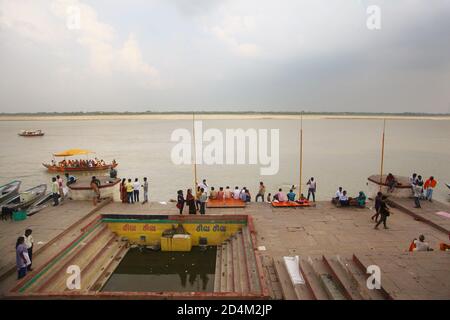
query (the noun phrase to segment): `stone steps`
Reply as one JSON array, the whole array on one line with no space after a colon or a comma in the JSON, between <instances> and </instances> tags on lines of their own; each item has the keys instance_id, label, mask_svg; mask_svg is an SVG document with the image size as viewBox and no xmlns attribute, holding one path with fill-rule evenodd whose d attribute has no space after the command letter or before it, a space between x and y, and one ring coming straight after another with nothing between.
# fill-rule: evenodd
<instances>
[{"instance_id":1,"label":"stone steps","mask_svg":"<svg viewBox=\"0 0 450 320\"><path fill-rule=\"evenodd\" d=\"M274 264L277 276L281 286L283 299L290 300L382 300L387 298L382 290L371 290L367 289L366 282L368 275L366 275L358 264L351 258L344 258L337 256L324 255L322 258L301 258L299 265L300 271L305 281L305 284L297 285L293 285L282 257L274 258Z\"/></svg>"},{"instance_id":2,"label":"stone steps","mask_svg":"<svg viewBox=\"0 0 450 320\"><path fill-rule=\"evenodd\" d=\"M260 293L260 287L257 271L256 259L253 247L248 241L249 237L249 233L243 230L248 227L244 227L243 229L232 236L217 247L216 262L216 273L214 279L214 292L229 292L247 294L256 294Z\"/></svg>"}]
</instances>

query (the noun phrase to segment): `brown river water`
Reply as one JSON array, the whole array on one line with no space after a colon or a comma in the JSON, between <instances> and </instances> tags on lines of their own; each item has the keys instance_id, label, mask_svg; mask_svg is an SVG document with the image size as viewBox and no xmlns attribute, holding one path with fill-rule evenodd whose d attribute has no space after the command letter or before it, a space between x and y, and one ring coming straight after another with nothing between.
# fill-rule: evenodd
<instances>
[{"instance_id":1,"label":"brown river water","mask_svg":"<svg viewBox=\"0 0 450 320\"><path fill-rule=\"evenodd\" d=\"M192 122L188 120L168 120L100 120L46 121L0 121L1 150L0 159L0 185L15 179L22 180L22 189L42 183L49 183L52 176L41 164L52 160L52 153L72 148L81 148L96 151L94 156L109 162L114 158L118 163L118 177L137 178L148 177L150 182L150 201L167 201L176 197L176 190L191 187L193 183L193 165L173 164L171 157L172 148L178 143L170 141L173 130L181 128L192 130ZM303 184L313 175L317 181L317 199L322 200L329 199L339 186L343 186L353 197L359 190L367 191L367 177L380 171L382 121L373 119L309 119L303 121ZM444 184L450 182L450 120L389 120L386 127L385 158L384 167L386 172L408 176L414 171L427 178L432 174L439 182L433 197L447 202L450 190ZM210 186L247 186L254 196L260 180L264 180L268 192L273 192L280 187L286 190L290 185L299 183L299 120L249 119L244 120L202 120L203 130L215 128L224 133L226 129L279 129L279 169L277 174L260 176L260 164L231 164L197 165L198 179L206 178ZM27 138L16 135L22 129L41 129L46 133L44 137Z\"/></svg>"}]
</instances>

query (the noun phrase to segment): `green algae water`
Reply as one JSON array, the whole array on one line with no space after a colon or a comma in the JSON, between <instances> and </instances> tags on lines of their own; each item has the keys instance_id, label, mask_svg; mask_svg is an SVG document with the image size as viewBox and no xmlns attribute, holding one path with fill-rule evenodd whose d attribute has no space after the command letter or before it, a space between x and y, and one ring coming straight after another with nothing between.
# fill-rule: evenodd
<instances>
[{"instance_id":1,"label":"green algae water","mask_svg":"<svg viewBox=\"0 0 450 320\"><path fill-rule=\"evenodd\" d=\"M130 249L116 269L102 290L105 292L124 291L147 292L173 291L178 292L213 292L214 288L214 280L216 257L216 247L209 246L206 251L201 251L199 247L193 247L191 252L166 252L145 250L141 251L138 247Z\"/></svg>"}]
</instances>

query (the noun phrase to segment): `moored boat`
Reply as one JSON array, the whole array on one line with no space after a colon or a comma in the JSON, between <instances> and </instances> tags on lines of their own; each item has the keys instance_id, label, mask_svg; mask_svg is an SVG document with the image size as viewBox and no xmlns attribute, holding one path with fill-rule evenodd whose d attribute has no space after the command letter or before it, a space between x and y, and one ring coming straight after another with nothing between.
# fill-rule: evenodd
<instances>
[{"instance_id":1,"label":"moored boat","mask_svg":"<svg viewBox=\"0 0 450 320\"><path fill-rule=\"evenodd\" d=\"M47 193L38 200L31 205L27 210L27 215L30 216L35 214L41 210L45 208L46 208L53 198L53 197L52 193Z\"/></svg>"},{"instance_id":2,"label":"moored boat","mask_svg":"<svg viewBox=\"0 0 450 320\"><path fill-rule=\"evenodd\" d=\"M30 137L43 136L44 134L45 133L41 130L23 130L19 133L18 134L19 136Z\"/></svg>"},{"instance_id":3,"label":"moored boat","mask_svg":"<svg viewBox=\"0 0 450 320\"><path fill-rule=\"evenodd\" d=\"M1 204L11 198L18 194L21 182L19 181L13 181L9 183L2 186L0 186L0 204Z\"/></svg>"},{"instance_id":4,"label":"moored boat","mask_svg":"<svg viewBox=\"0 0 450 320\"><path fill-rule=\"evenodd\" d=\"M24 191L4 202L1 206L7 207L14 210L19 209L26 209L34 203L39 200L44 196L46 192L47 186L46 184L42 184Z\"/></svg>"}]
</instances>

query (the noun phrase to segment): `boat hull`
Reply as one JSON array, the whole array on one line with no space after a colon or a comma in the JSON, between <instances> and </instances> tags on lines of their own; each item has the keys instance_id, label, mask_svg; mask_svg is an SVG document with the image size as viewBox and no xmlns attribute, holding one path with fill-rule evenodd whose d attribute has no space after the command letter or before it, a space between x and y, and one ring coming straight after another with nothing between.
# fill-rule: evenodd
<instances>
[{"instance_id":1,"label":"boat hull","mask_svg":"<svg viewBox=\"0 0 450 320\"><path fill-rule=\"evenodd\" d=\"M44 133L36 134L20 134L20 133L17 135L24 137L35 137L44 136Z\"/></svg>"},{"instance_id":2,"label":"boat hull","mask_svg":"<svg viewBox=\"0 0 450 320\"><path fill-rule=\"evenodd\" d=\"M68 167L70 168L64 167L54 166L47 164L43 164L43 166L47 168L49 172L91 172L109 170L109 169L117 167L118 163L114 164L109 164L104 166L88 167Z\"/></svg>"},{"instance_id":3,"label":"boat hull","mask_svg":"<svg viewBox=\"0 0 450 320\"><path fill-rule=\"evenodd\" d=\"M46 192L47 186L43 184L27 190L18 194L2 204L4 206L14 210L19 209L23 210L26 209L36 202L42 199ZM25 195L27 195L26 197L25 199Z\"/></svg>"},{"instance_id":4,"label":"boat hull","mask_svg":"<svg viewBox=\"0 0 450 320\"><path fill-rule=\"evenodd\" d=\"M14 197L18 195L18 193L20 186L21 182L19 181L12 181L12 182L0 187L0 205L5 202Z\"/></svg>"}]
</instances>

